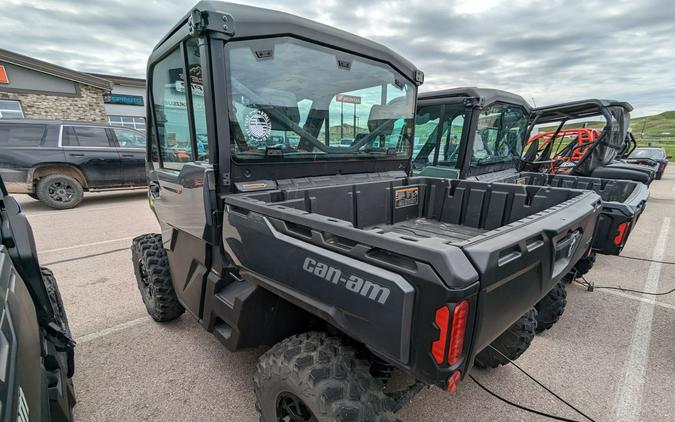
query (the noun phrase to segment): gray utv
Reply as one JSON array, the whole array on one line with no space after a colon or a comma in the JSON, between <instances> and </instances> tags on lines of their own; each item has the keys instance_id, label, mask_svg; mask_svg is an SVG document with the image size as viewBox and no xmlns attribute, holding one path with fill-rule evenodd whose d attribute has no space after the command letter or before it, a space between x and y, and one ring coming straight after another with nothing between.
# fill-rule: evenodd
<instances>
[{"instance_id":1,"label":"gray utv","mask_svg":"<svg viewBox=\"0 0 675 422\"><path fill-rule=\"evenodd\" d=\"M394 419L393 412L423 385L433 385L452 392L474 365L492 366L505 360L488 346L497 340L511 345L513 358L526 349L535 329L534 307L588 250L601 208L600 196L592 192L546 187L463 181L409 176L417 92L424 76L411 63L383 46L342 31L281 12L219 2L199 2L156 46L148 62L148 156L149 202L161 226L161 234L147 234L133 240L132 253L139 289L149 313L156 321L172 321L186 310L231 351L263 345L272 347L260 357L254 379L257 408L263 421L310 420L382 421ZM389 381L394 373L410 377L407 384L395 389Z\"/></svg>"},{"instance_id":2,"label":"gray utv","mask_svg":"<svg viewBox=\"0 0 675 422\"><path fill-rule=\"evenodd\" d=\"M413 160L413 175L427 176L574 189L592 190L602 196L603 208L591 247L564 280L569 281L588 272L594 264L596 254L619 255L644 209L649 196L648 186L640 181L581 176L576 171L596 174L591 169L597 169L602 162L611 160L621 150L627 147L630 104L605 100L587 100L533 109L522 97L506 91L471 87L463 87L419 94L417 108L415 154ZM550 142L541 148L531 144L527 147L530 135L538 124L555 124L559 126L553 137L559 136L564 125L585 118L593 118L606 121L603 130L594 130L599 136L594 146L568 175L548 172L550 162L543 159L553 154L554 143ZM559 284L538 306L539 330L549 328L562 313L566 297L563 284ZM530 158L527 154L538 150L544 153ZM627 177L634 174L627 170L623 174Z\"/></svg>"},{"instance_id":3,"label":"gray utv","mask_svg":"<svg viewBox=\"0 0 675 422\"><path fill-rule=\"evenodd\" d=\"M0 421L36 421L69 422L73 420L72 410L75 400L72 378L74 371L74 344L57 284L52 272L39 264L32 230L17 201L8 194L2 179L0 179L0 367L2 371L0 382Z\"/></svg>"}]
</instances>

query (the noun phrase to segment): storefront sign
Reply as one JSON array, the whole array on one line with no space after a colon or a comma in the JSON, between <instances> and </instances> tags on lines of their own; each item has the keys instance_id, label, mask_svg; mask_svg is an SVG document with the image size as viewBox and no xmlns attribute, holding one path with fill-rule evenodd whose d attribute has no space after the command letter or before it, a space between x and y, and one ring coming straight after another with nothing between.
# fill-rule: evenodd
<instances>
[{"instance_id":1,"label":"storefront sign","mask_svg":"<svg viewBox=\"0 0 675 422\"><path fill-rule=\"evenodd\" d=\"M342 94L337 94L336 97L336 101L339 102L347 103L352 104L361 104L361 97Z\"/></svg>"},{"instance_id":2,"label":"storefront sign","mask_svg":"<svg viewBox=\"0 0 675 422\"><path fill-rule=\"evenodd\" d=\"M131 95L110 93L104 95L104 103L111 104L131 105L140 106L144 106L144 100L142 96Z\"/></svg>"}]
</instances>

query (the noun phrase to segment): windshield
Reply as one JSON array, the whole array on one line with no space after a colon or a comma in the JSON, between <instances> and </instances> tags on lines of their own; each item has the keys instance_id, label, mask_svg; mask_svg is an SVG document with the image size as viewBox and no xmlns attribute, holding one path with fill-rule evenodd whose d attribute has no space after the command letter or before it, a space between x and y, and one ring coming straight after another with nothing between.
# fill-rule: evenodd
<instances>
[{"instance_id":1,"label":"windshield","mask_svg":"<svg viewBox=\"0 0 675 422\"><path fill-rule=\"evenodd\" d=\"M665 157L664 151L660 149L644 149L638 148L630 154L629 158L643 158L660 159Z\"/></svg>"},{"instance_id":2,"label":"windshield","mask_svg":"<svg viewBox=\"0 0 675 422\"><path fill-rule=\"evenodd\" d=\"M235 158L247 160L274 157L278 159L307 159L373 157L405 159L410 158L416 88L408 80L384 64L289 37L231 42L226 47L229 64L230 122Z\"/></svg>"}]
</instances>

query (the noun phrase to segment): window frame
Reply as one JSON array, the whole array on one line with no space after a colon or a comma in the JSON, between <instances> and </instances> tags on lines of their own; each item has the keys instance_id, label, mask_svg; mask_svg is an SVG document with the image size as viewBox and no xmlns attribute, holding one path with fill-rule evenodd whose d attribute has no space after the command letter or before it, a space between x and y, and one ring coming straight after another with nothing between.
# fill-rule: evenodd
<instances>
[{"instance_id":1,"label":"window frame","mask_svg":"<svg viewBox=\"0 0 675 422\"><path fill-rule=\"evenodd\" d=\"M2 117L2 110L16 112L16 110L4 109L0 107L0 120L21 119L26 119L25 115L21 101L22 100L14 99L0 99L0 102L12 102L18 104L19 112L21 113L21 117L12 117L8 118Z\"/></svg>"},{"instance_id":2,"label":"window frame","mask_svg":"<svg viewBox=\"0 0 675 422\"><path fill-rule=\"evenodd\" d=\"M137 130L126 127L117 126L111 127L109 129L113 137L113 141L116 148L127 149L144 149L146 146L138 147L121 146L119 139L117 135L116 130L124 130L133 132L137 134L138 136L145 137L144 134Z\"/></svg>"},{"instance_id":3,"label":"window frame","mask_svg":"<svg viewBox=\"0 0 675 422\"><path fill-rule=\"evenodd\" d=\"M39 148L43 146L46 138L46 134L48 129L48 125L43 123L7 123L5 122L0 124L0 127L6 126L13 127L41 127L43 131L39 142L35 145L10 145L9 143L10 139L8 137L8 146L0 146L0 147L5 148ZM3 120L0 118L0 122Z\"/></svg>"},{"instance_id":4,"label":"window frame","mask_svg":"<svg viewBox=\"0 0 675 422\"><path fill-rule=\"evenodd\" d=\"M181 68L184 75L189 78L188 69L188 63L187 50L185 46L187 42L193 39L197 41L200 51L204 51L201 44L201 38L193 37L186 37L180 41L177 45L169 49L154 61L148 71L147 91L148 105L149 108L148 115L152 122L146 121L146 134L148 141L146 145L147 159L150 162L155 162L151 156L151 152L150 143L156 149L158 157L159 168L179 172L181 170L165 166L161 145L157 123L156 110L153 86L154 82L154 73L156 66L161 64L166 58L178 51L181 61ZM191 150L190 155L190 160L184 163L192 163L197 162L197 144L191 84L188 79L185 84L185 90L188 126ZM210 159L212 147L210 140L212 136L206 135L209 140L208 147ZM202 53L200 60L200 64L204 72L204 57ZM207 126L207 135L210 129ZM205 106L207 100L205 97Z\"/></svg>"},{"instance_id":5,"label":"window frame","mask_svg":"<svg viewBox=\"0 0 675 422\"><path fill-rule=\"evenodd\" d=\"M57 146L60 148L75 148L98 149L107 149L116 147L116 142L113 138L114 135L110 133L110 129L104 126L88 125L66 124L60 125L58 142ZM73 128L75 135L77 139L77 133L74 128L81 127L88 128L103 129L105 133L108 140L109 146L85 146L79 145L79 137L78 140L78 145L63 145L63 134L66 127Z\"/></svg>"}]
</instances>

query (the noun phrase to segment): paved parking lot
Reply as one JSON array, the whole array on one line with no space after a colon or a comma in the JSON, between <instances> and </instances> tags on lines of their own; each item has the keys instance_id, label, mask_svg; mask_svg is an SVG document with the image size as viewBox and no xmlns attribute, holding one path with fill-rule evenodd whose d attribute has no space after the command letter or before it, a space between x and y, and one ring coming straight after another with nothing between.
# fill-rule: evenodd
<instances>
[{"instance_id":1,"label":"paved parking lot","mask_svg":"<svg viewBox=\"0 0 675 422\"><path fill-rule=\"evenodd\" d=\"M155 323L146 314L137 289L130 261L130 240L138 234L158 231L158 224L150 212L144 191L89 194L78 208L65 211L53 211L26 196L18 196L33 226L42 264L52 268L58 279L73 331L77 339L75 388L78 395L77 420L84 421L249 421L256 420L252 380L256 359L265 349L231 353L187 315L168 325ZM529 350L518 362L527 371L596 420L675 420L675 401L671 400L675 385L675 330L671 327L675 316L675 294L655 297L605 290L590 292L575 284L568 288L568 307L562 320L549 331L537 337ZM424 389L398 415L404 421L538 420L532 416L496 400L467 378L453 396L437 389ZM675 239L675 166L651 187L651 200L624 252L624 256L675 262L675 248L668 245ZM600 256L588 279L599 285L663 291L675 288L675 266L648 261ZM490 371L473 371L474 376L493 391L519 403L572 419L580 418L509 365Z\"/></svg>"}]
</instances>

